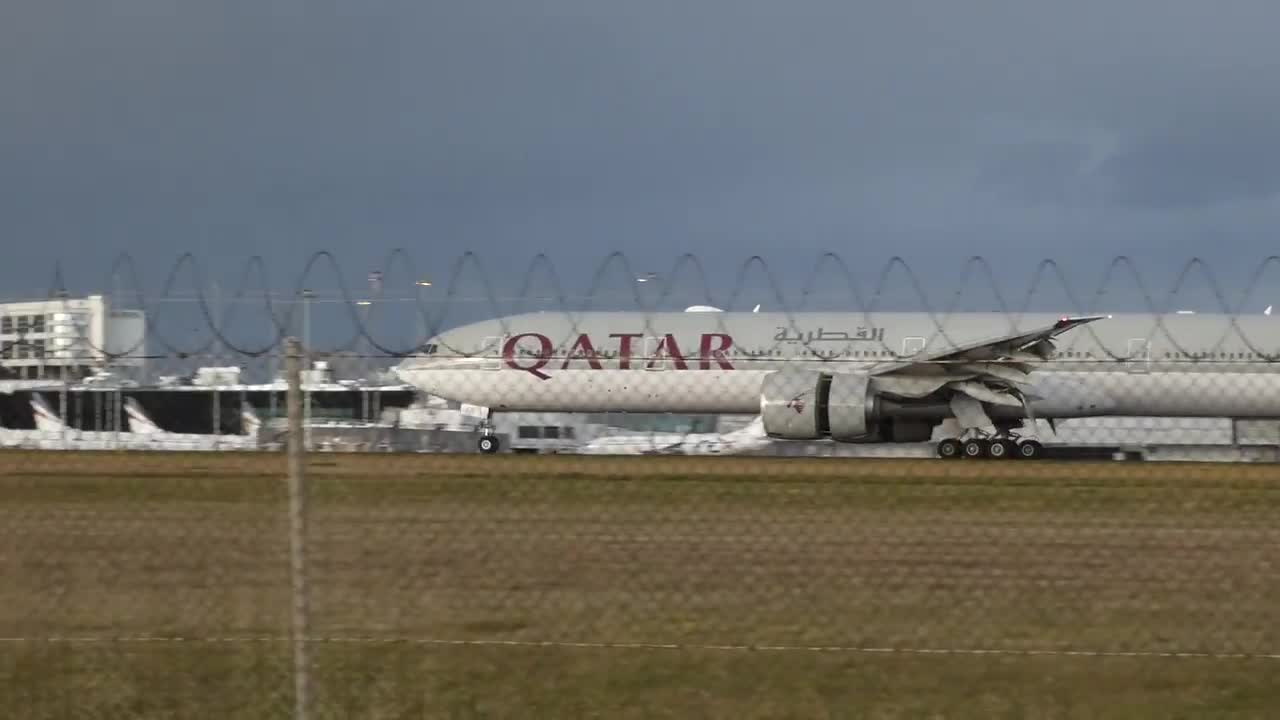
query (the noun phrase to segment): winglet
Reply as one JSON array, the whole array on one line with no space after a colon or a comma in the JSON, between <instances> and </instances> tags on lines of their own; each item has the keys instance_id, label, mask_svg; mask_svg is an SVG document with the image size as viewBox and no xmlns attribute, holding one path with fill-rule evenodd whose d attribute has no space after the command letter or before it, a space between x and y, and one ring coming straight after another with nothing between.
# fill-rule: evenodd
<instances>
[{"instance_id":1,"label":"winglet","mask_svg":"<svg viewBox=\"0 0 1280 720\"><path fill-rule=\"evenodd\" d=\"M1109 319L1113 316L1107 315L1075 316L1063 316L1054 324L1054 330L1060 332L1081 325L1103 319Z\"/></svg>"},{"instance_id":2,"label":"winglet","mask_svg":"<svg viewBox=\"0 0 1280 720\"><path fill-rule=\"evenodd\" d=\"M1102 319L1109 319L1113 316L1107 315L1073 316L1064 316L1059 319L1058 325L1068 324L1073 325L1096 321Z\"/></svg>"}]
</instances>

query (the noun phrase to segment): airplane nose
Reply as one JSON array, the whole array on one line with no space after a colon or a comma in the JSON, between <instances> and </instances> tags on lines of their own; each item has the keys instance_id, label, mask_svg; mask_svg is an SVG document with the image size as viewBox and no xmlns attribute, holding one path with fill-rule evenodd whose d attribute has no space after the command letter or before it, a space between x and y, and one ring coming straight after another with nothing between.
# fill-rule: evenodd
<instances>
[{"instance_id":1,"label":"airplane nose","mask_svg":"<svg viewBox=\"0 0 1280 720\"><path fill-rule=\"evenodd\" d=\"M431 394L435 392L437 383L433 382L433 374L428 366L418 365L401 365L394 368L393 372L400 382L412 386L425 393Z\"/></svg>"}]
</instances>

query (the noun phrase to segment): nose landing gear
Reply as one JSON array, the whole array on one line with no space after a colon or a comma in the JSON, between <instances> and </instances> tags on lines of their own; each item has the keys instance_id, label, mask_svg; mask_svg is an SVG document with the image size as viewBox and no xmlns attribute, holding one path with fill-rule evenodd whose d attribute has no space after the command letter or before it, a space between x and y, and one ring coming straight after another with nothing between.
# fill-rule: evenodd
<instances>
[{"instance_id":1,"label":"nose landing gear","mask_svg":"<svg viewBox=\"0 0 1280 720\"><path fill-rule=\"evenodd\" d=\"M494 429L492 423L492 410L487 410L482 421L480 423L479 428L482 434L477 443L477 447L480 453L485 454L492 454L497 453L500 447L499 439L494 433Z\"/></svg>"}]
</instances>

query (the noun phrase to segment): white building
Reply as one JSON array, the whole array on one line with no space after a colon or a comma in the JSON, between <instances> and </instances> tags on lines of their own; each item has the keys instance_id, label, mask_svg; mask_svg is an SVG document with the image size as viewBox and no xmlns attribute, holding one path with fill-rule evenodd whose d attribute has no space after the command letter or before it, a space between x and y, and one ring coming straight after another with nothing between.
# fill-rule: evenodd
<instances>
[{"instance_id":1,"label":"white building","mask_svg":"<svg viewBox=\"0 0 1280 720\"><path fill-rule=\"evenodd\" d=\"M0 303L0 374L19 379L55 379L84 377L102 369L111 368L127 372L140 371L145 367L146 316L139 310L114 310L103 295L91 295L84 298L70 298L23 302ZM121 354L125 357L107 357Z\"/></svg>"}]
</instances>

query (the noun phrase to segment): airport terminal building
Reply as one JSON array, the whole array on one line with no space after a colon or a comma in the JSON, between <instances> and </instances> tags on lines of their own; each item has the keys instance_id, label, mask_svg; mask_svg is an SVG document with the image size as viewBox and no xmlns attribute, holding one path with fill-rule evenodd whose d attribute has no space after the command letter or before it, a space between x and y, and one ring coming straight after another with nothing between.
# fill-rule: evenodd
<instances>
[{"instance_id":1,"label":"airport terminal building","mask_svg":"<svg viewBox=\"0 0 1280 720\"><path fill-rule=\"evenodd\" d=\"M110 366L127 372L142 371L145 367L146 322L143 311L113 308L105 295L91 295L86 297L0 303L0 378L15 380L55 380L84 378ZM133 356L109 359L110 354L127 353Z\"/></svg>"}]
</instances>

